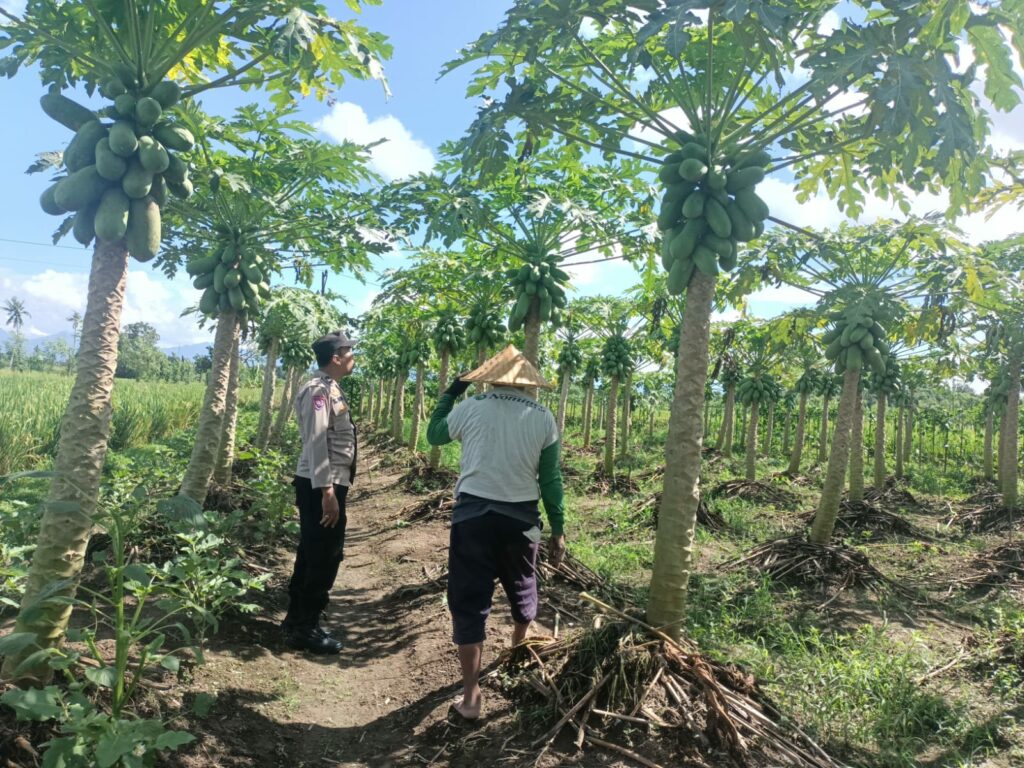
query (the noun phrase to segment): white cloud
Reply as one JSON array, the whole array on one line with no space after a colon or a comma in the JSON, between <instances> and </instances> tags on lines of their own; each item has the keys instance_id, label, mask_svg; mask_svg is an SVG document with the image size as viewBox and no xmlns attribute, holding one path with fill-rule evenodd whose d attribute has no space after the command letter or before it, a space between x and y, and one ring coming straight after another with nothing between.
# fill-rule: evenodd
<instances>
[{"instance_id":1,"label":"white cloud","mask_svg":"<svg viewBox=\"0 0 1024 768\"><path fill-rule=\"evenodd\" d=\"M338 142L347 141L364 145L383 139L387 141L371 149L371 167L390 181L433 170L436 161L432 151L424 142L415 138L399 119L390 114L371 120L360 106L351 102L341 102L334 105L331 112L317 123L317 127Z\"/></svg>"},{"instance_id":2,"label":"white cloud","mask_svg":"<svg viewBox=\"0 0 1024 768\"><path fill-rule=\"evenodd\" d=\"M199 330L195 316L180 317L181 312L198 301L198 293L192 286L187 275L181 274L173 280L168 280L160 273L132 263L129 269L121 326L136 322L147 322L155 327L160 337L160 346L168 348L207 342L212 338L209 330ZM26 333L38 337L72 331L68 317L74 312L85 313L89 273L48 270L31 276L5 271L0 274L0 288L5 296L16 296L24 301L32 321Z\"/></svg>"}]
</instances>

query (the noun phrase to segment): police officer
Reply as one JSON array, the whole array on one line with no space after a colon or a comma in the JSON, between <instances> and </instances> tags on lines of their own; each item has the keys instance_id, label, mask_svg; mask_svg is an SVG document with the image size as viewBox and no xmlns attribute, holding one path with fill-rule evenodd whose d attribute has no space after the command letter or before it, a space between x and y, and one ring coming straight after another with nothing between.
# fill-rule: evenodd
<instances>
[{"instance_id":1,"label":"police officer","mask_svg":"<svg viewBox=\"0 0 1024 768\"><path fill-rule=\"evenodd\" d=\"M289 592L288 612L283 624L289 647L321 654L337 654L343 645L319 625L319 617L326 607L343 556L346 522L345 502L348 489L355 475L356 459L356 432L347 401L339 385L341 379L351 374L354 366L353 341L340 329L312 343L319 370L297 393L295 407L302 443L302 450L293 482L300 516L300 537Z\"/></svg>"}]
</instances>

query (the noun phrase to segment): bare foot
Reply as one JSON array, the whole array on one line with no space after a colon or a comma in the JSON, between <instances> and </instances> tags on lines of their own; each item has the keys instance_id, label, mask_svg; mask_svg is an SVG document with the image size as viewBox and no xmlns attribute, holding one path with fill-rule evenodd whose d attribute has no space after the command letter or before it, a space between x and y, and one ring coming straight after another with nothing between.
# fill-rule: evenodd
<instances>
[{"instance_id":1,"label":"bare foot","mask_svg":"<svg viewBox=\"0 0 1024 768\"><path fill-rule=\"evenodd\" d=\"M478 719L480 715L482 702L482 698L479 694L475 697L475 701L469 700L464 697L457 698L452 704L452 707L463 719L471 721Z\"/></svg>"}]
</instances>

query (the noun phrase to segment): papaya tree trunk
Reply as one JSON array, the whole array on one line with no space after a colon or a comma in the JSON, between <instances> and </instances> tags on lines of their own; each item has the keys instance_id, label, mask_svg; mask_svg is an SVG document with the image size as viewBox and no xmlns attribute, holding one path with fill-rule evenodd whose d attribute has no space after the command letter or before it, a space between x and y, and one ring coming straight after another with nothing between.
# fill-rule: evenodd
<instances>
[{"instance_id":1,"label":"papaya tree trunk","mask_svg":"<svg viewBox=\"0 0 1024 768\"><path fill-rule=\"evenodd\" d=\"M303 371L295 367L286 368L286 379L281 398L271 431L270 444L277 444L292 413L292 406L298 390Z\"/></svg>"},{"instance_id":2,"label":"papaya tree trunk","mask_svg":"<svg viewBox=\"0 0 1024 768\"><path fill-rule=\"evenodd\" d=\"M617 408L617 403L619 384L618 376L614 376L610 379L607 405L605 410L606 422L604 454L604 461L603 466L605 475L613 477L616 452Z\"/></svg>"},{"instance_id":3,"label":"papaya tree trunk","mask_svg":"<svg viewBox=\"0 0 1024 768\"><path fill-rule=\"evenodd\" d=\"M881 491L885 485L886 477L886 421L887 399L886 393L879 392L877 401L876 420L874 440L874 448L873 483L876 491Z\"/></svg>"},{"instance_id":4,"label":"papaya tree trunk","mask_svg":"<svg viewBox=\"0 0 1024 768\"><path fill-rule=\"evenodd\" d=\"M655 424L656 410L652 404L648 419L648 427L647 434L648 442L653 441Z\"/></svg>"},{"instance_id":5,"label":"papaya tree trunk","mask_svg":"<svg viewBox=\"0 0 1024 768\"><path fill-rule=\"evenodd\" d=\"M202 409L200 413L193 449L179 493L203 505L214 470L220 445L222 430L225 424L225 412L232 353L236 343L239 331L238 315L233 312L224 312L219 315L212 353L212 364Z\"/></svg>"},{"instance_id":6,"label":"papaya tree trunk","mask_svg":"<svg viewBox=\"0 0 1024 768\"><path fill-rule=\"evenodd\" d=\"M913 456L914 419L914 409L912 405L906 407L905 420L904 450L904 463L909 464Z\"/></svg>"},{"instance_id":7,"label":"papaya tree trunk","mask_svg":"<svg viewBox=\"0 0 1024 768\"><path fill-rule=\"evenodd\" d=\"M272 337L267 349L260 403L260 410L255 444L258 449L262 450L267 446L269 439L273 409L273 401L276 382L276 371L279 341Z\"/></svg>"},{"instance_id":8,"label":"papaya tree trunk","mask_svg":"<svg viewBox=\"0 0 1024 768\"><path fill-rule=\"evenodd\" d=\"M583 427L584 431L583 440L583 445L584 449L589 449L591 445L592 432L594 389L593 379L587 382L585 396L583 412Z\"/></svg>"},{"instance_id":9,"label":"papaya tree trunk","mask_svg":"<svg viewBox=\"0 0 1024 768\"><path fill-rule=\"evenodd\" d=\"M228 386L226 397L224 421L213 479L215 483L222 487L230 484L232 477L232 470L235 452L239 388L240 360L239 347L241 338L237 334L230 359Z\"/></svg>"},{"instance_id":10,"label":"papaya tree trunk","mask_svg":"<svg viewBox=\"0 0 1024 768\"><path fill-rule=\"evenodd\" d=\"M381 378L380 387L380 396L378 406L378 411L376 423L382 427L390 418L390 413L391 401L394 389L393 382L388 380L386 376Z\"/></svg>"},{"instance_id":11,"label":"papaya tree trunk","mask_svg":"<svg viewBox=\"0 0 1024 768\"><path fill-rule=\"evenodd\" d=\"M391 432L393 438L399 443L403 443L404 429L404 397L405 387L408 376L408 372L402 372L396 379L395 390L393 397L391 417L392 421Z\"/></svg>"},{"instance_id":12,"label":"papaya tree trunk","mask_svg":"<svg viewBox=\"0 0 1024 768\"><path fill-rule=\"evenodd\" d=\"M828 544L833 533L838 512L849 459L851 434L856 406L860 376L860 369L845 371L839 406L837 413L831 449L829 453L824 485L812 526L810 537L811 542L824 546Z\"/></svg>"},{"instance_id":13,"label":"papaya tree trunk","mask_svg":"<svg viewBox=\"0 0 1024 768\"><path fill-rule=\"evenodd\" d=\"M693 560L693 543L699 500L699 485L703 438L701 411L708 374L710 322L715 279L696 270L688 287L677 356L675 389L671 406L665 452L665 470L661 503L659 509L653 567L646 610L647 622L675 637L680 637L685 615L686 593Z\"/></svg>"},{"instance_id":14,"label":"papaya tree trunk","mask_svg":"<svg viewBox=\"0 0 1024 768\"><path fill-rule=\"evenodd\" d=\"M567 369L562 372L561 377L559 403L557 413L557 425L560 434L564 431L568 398L571 382L571 370Z\"/></svg>"},{"instance_id":15,"label":"papaya tree trunk","mask_svg":"<svg viewBox=\"0 0 1024 768\"><path fill-rule=\"evenodd\" d=\"M1022 352L1024 352L1024 343L1017 343L1011 349L1007 363L1007 370L1010 382L1003 421L1005 426L1002 439L1005 449L1000 454L1000 461L1003 468L1001 482L1002 504L1005 508L1016 509L1018 501L1018 468L1020 385L1022 361Z\"/></svg>"},{"instance_id":16,"label":"papaya tree trunk","mask_svg":"<svg viewBox=\"0 0 1024 768\"><path fill-rule=\"evenodd\" d=\"M74 382L61 424L49 492L42 510L39 532L14 632L35 634L36 643L6 657L1 676L13 681L16 669L36 650L57 647L63 640L72 608L66 601L75 596L87 545L94 523L100 480L109 440L112 408L111 403L126 282L128 253L123 244L98 241L93 253ZM53 672L44 661L19 672L18 680L46 682ZM40 595L59 582L59 587L50 594L59 599L39 603Z\"/></svg>"},{"instance_id":17,"label":"papaya tree trunk","mask_svg":"<svg viewBox=\"0 0 1024 768\"><path fill-rule=\"evenodd\" d=\"M410 436L408 446L414 453L417 449L418 441L423 409L424 395L424 388L425 366L422 362L416 367L416 381L415 396Z\"/></svg>"},{"instance_id":18,"label":"papaya tree trunk","mask_svg":"<svg viewBox=\"0 0 1024 768\"><path fill-rule=\"evenodd\" d=\"M745 460L745 479L749 482L754 482L756 479L756 460L758 452L758 433L759 411L760 405L759 401L754 400L750 406L748 428L746 437Z\"/></svg>"},{"instance_id":19,"label":"papaya tree trunk","mask_svg":"<svg viewBox=\"0 0 1024 768\"><path fill-rule=\"evenodd\" d=\"M903 451L904 433L904 406L899 406L897 411L896 424L896 431L894 448L895 466L895 477L901 480L904 476L904 455ZM991 449L991 442L989 446Z\"/></svg>"},{"instance_id":20,"label":"papaya tree trunk","mask_svg":"<svg viewBox=\"0 0 1024 768\"><path fill-rule=\"evenodd\" d=\"M983 450L983 477L988 480L993 480L993 444L994 422L994 414L991 405L987 410L985 428Z\"/></svg>"},{"instance_id":21,"label":"papaya tree trunk","mask_svg":"<svg viewBox=\"0 0 1024 768\"><path fill-rule=\"evenodd\" d=\"M822 410L820 425L818 452L817 460L818 464L824 463L829 456L828 449L829 413L830 408L831 398L827 396L823 397Z\"/></svg>"},{"instance_id":22,"label":"papaya tree trunk","mask_svg":"<svg viewBox=\"0 0 1024 768\"><path fill-rule=\"evenodd\" d=\"M790 460L787 470L787 474L794 476L799 474L805 437L808 394L805 392L800 394L796 431L790 456Z\"/></svg>"},{"instance_id":23,"label":"papaya tree trunk","mask_svg":"<svg viewBox=\"0 0 1024 768\"><path fill-rule=\"evenodd\" d=\"M792 421L792 410L791 408L787 410L784 421L784 426L782 448L782 455L785 456L789 455Z\"/></svg>"},{"instance_id":24,"label":"papaya tree trunk","mask_svg":"<svg viewBox=\"0 0 1024 768\"><path fill-rule=\"evenodd\" d=\"M440 359L440 367L438 381L438 389L439 395L448 387L448 375L450 363L450 348L444 347L441 352ZM441 457L441 446L432 446L429 455L429 466L435 470L439 468Z\"/></svg>"},{"instance_id":25,"label":"papaya tree trunk","mask_svg":"<svg viewBox=\"0 0 1024 768\"><path fill-rule=\"evenodd\" d=\"M770 457L774 434L774 421L776 405L774 402L769 402L764 442L762 449L762 455L766 457Z\"/></svg>"},{"instance_id":26,"label":"papaya tree trunk","mask_svg":"<svg viewBox=\"0 0 1024 768\"><path fill-rule=\"evenodd\" d=\"M851 503L863 503L864 495L863 424L863 398L862 393L858 392L855 402L851 429L848 477L849 494L848 498Z\"/></svg>"},{"instance_id":27,"label":"papaya tree trunk","mask_svg":"<svg viewBox=\"0 0 1024 768\"><path fill-rule=\"evenodd\" d=\"M624 388L622 410L622 417L621 442L620 451L623 455L628 453L632 422L632 371L626 377L624 384Z\"/></svg>"},{"instance_id":28,"label":"papaya tree trunk","mask_svg":"<svg viewBox=\"0 0 1024 768\"><path fill-rule=\"evenodd\" d=\"M735 386L731 385L727 388L724 407L723 419L721 427L718 447L725 457L731 457L732 453L733 428L735 413Z\"/></svg>"},{"instance_id":29,"label":"papaya tree trunk","mask_svg":"<svg viewBox=\"0 0 1024 768\"><path fill-rule=\"evenodd\" d=\"M711 408L711 398L705 395L705 398L703 412L703 428L704 440L707 441L710 436Z\"/></svg>"}]
</instances>

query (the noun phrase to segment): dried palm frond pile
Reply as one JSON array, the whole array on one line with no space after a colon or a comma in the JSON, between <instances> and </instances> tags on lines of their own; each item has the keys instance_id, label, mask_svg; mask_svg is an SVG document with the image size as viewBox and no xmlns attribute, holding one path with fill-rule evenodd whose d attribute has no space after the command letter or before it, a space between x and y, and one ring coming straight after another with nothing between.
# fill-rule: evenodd
<instances>
[{"instance_id":1,"label":"dried palm frond pile","mask_svg":"<svg viewBox=\"0 0 1024 768\"><path fill-rule=\"evenodd\" d=\"M446 520L450 518L454 504L454 498L450 489L444 489L430 494L402 508L398 514L398 520L409 524L431 520Z\"/></svg>"},{"instance_id":2,"label":"dried palm frond pile","mask_svg":"<svg viewBox=\"0 0 1024 768\"><path fill-rule=\"evenodd\" d=\"M677 642L635 618L584 594L600 611L611 618L610 623L560 640L532 639L508 653L501 678L510 695L530 703L542 699L542 713L555 723L532 743L539 752L535 765L564 733L580 748L588 745L612 751L642 765L655 768L681 764L699 766L794 766L798 768L837 768L839 764L793 724L785 720L750 675L739 668L704 657L687 641Z\"/></svg>"},{"instance_id":3,"label":"dried palm frond pile","mask_svg":"<svg viewBox=\"0 0 1024 768\"><path fill-rule=\"evenodd\" d=\"M830 596L826 604L845 590L854 587L879 593L890 592L911 600L916 598L910 590L892 581L872 565L864 553L841 544L817 545L800 536L792 536L768 542L757 547L744 556L724 563L721 567L726 570L748 567L781 583L804 587L817 587Z\"/></svg>"},{"instance_id":4,"label":"dried palm frond pile","mask_svg":"<svg viewBox=\"0 0 1024 768\"><path fill-rule=\"evenodd\" d=\"M637 521L646 517L651 527L656 527L658 522L658 515L662 497L662 493L659 490L634 506L632 518ZM724 517L716 510L711 510L706 502L705 498L701 496L698 503L697 524L710 531L717 532L724 531L727 527Z\"/></svg>"},{"instance_id":5,"label":"dried palm frond pile","mask_svg":"<svg viewBox=\"0 0 1024 768\"><path fill-rule=\"evenodd\" d=\"M1012 530L1024 521L1024 509L1002 507L1000 495L971 497L947 519L946 527L957 526L967 533L992 533Z\"/></svg>"},{"instance_id":6,"label":"dried palm frond pile","mask_svg":"<svg viewBox=\"0 0 1024 768\"><path fill-rule=\"evenodd\" d=\"M708 493L709 498L723 497L728 498L736 498L758 503L772 504L778 507L794 506L798 500L791 492L768 483L757 481L748 481L744 479L734 479L723 482L711 489Z\"/></svg>"},{"instance_id":7,"label":"dried palm frond pile","mask_svg":"<svg viewBox=\"0 0 1024 768\"><path fill-rule=\"evenodd\" d=\"M924 540L933 540L930 536L914 526L910 522L896 514L866 501L854 502L844 500L841 504L836 521L836 535L841 536L852 534L857 535L868 533L874 536L900 536ZM814 518L816 512L812 511L805 516L805 522L809 525Z\"/></svg>"}]
</instances>

